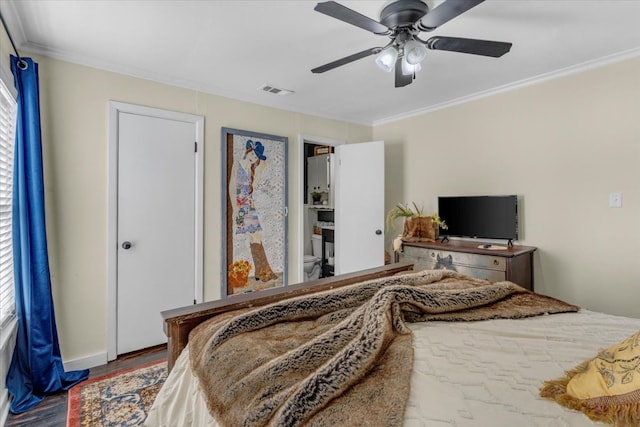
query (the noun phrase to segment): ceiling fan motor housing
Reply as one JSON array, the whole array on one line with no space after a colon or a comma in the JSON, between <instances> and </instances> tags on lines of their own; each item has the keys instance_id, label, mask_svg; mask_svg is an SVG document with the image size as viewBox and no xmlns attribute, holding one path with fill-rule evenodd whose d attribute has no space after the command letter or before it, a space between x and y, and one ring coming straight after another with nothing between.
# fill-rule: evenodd
<instances>
[{"instance_id":1,"label":"ceiling fan motor housing","mask_svg":"<svg viewBox=\"0 0 640 427\"><path fill-rule=\"evenodd\" d=\"M423 2L419 0L398 0L389 4L383 8L380 14L380 23L392 29L396 29L398 27L410 27L416 24L420 19L426 15L429 10L428 6Z\"/></svg>"}]
</instances>

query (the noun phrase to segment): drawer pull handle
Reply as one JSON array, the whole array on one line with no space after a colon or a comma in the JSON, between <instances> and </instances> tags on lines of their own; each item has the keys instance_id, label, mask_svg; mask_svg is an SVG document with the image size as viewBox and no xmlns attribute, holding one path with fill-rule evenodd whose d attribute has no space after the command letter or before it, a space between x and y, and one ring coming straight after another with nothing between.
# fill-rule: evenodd
<instances>
[{"instance_id":1,"label":"drawer pull handle","mask_svg":"<svg viewBox=\"0 0 640 427\"><path fill-rule=\"evenodd\" d=\"M499 266L499 261L496 259L494 259L493 264L497 266L498 264Z\"/></svg>"}]
</instances>

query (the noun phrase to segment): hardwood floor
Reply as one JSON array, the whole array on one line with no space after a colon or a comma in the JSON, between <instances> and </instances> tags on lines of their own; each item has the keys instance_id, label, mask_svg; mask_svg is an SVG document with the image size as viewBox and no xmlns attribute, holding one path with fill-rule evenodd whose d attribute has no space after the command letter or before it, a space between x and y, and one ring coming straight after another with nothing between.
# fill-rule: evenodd
<instances>
[{"instance_id":1,"label":"hardwood floor","mask_svg":"<svg viewBox=\"0 0 640 427\"><path fill-rule=\"evenodd\" d=\"M65 427L67 416L67 392L61 392L54 395L49 396L36 406L27 412L17 415L9 414L5 427L13 427L17 426L24 427L30 426L47 427ZM138 365L168 357L167 356L166 344L161 346L155 347L123 355L114 361L107 364L90 369L89 378L93 378Z\"/></svg>"}]
</instances>

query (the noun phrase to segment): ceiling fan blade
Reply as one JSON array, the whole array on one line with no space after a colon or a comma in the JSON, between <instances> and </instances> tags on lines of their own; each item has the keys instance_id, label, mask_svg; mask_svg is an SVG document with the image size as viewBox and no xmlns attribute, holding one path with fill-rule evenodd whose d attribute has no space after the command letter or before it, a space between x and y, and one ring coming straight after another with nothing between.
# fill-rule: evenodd
<instances>
[{"instance_id":1,"label":"ceiling fan blade","mask_svg":"<svg viewBox=\"0 0 640 427\"><path fill-rule=\"evenodd\" d=\"M428 12L426 16L421 21L419 27L421 31L430 31L434 30L445 23L485 1L486 0L448 0Z\"/></svg>"},{"instance_id":2,"label":"ceiling fan blade","mask_svg":"<svg viewBox=\"0 0 640 427\"><path fill-rule=\"evenodd\" d=\"M319 12L376 34L389 34L390 32L389 28L382 24L372 19L353 10L333 1L325 1L327 2L318 3L314 9Z\"/></svg>"},{"instance_id":3,"label":"ceiling fan blade","mask_svg":"<svg viewBox=\"0 0 640 427\"><path fill-rule=\"evenodd\" d=\"M434 50L440 50L464 53L495 57L500 57L509 52L513 43L473 39L450 37L443 37L437 36L429 39L425 42L428 48Z\"/></svg>"},{"instance_id":4,"label":"ceiling fan blade","mask_svg":"<svg viewBox=\"0 0 640 427\"><path fill-rule=\"evenodd\" d=\"M347 64L366 57L379 53L383 49L380 47L375 47L348 56L326 64L312 69L312 73L322 73Z\"/></svg>"},{"instance_id":5,"label":"ceiling fan blade","mask_svg":"<svg viewBox=\"0 0 640 427\"><path fill-rule=\"evenodd\" d=\"M413 79L413 75L411 74L407 75L403 73L402 66L402 57L398 57L395 67L395 88L407 86L412 83Z\"/></svg>"}]
</instances>

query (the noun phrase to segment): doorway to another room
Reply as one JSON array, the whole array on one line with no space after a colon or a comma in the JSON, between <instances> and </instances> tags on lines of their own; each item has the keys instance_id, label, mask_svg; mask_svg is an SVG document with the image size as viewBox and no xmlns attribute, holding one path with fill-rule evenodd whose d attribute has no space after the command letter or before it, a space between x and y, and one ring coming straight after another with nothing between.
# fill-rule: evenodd
<instances>
[{"instance_id":1,"label":"doorway to another room","mask_svg":"<svg viewBox=\"0 0 640 427\"><path fill-rule=\"evenodd\" d=\"M299 224L300 247L299 277L304 281L376 267L384 265L384 145L382 141L347 144L343 142L315 137L300 137L301 145L300 180L302 184L300 194L301 206Z\"/></svg>"},{"instance_id":2,"label":"doorway to another room","mask_svg":"<svg viewBox=\"0 0 640 427\"><path fill-rule=\"evenodd\" d=\"M303 179L304 185L303 198L304 234L303 281L313 280L334 275L335 258L334 252L335 211L334 200L335 193L334 172L335 158L334 154L335 146L326 143L310 142L305 141L303 147Z\"/></svg>"}]
</instances>

